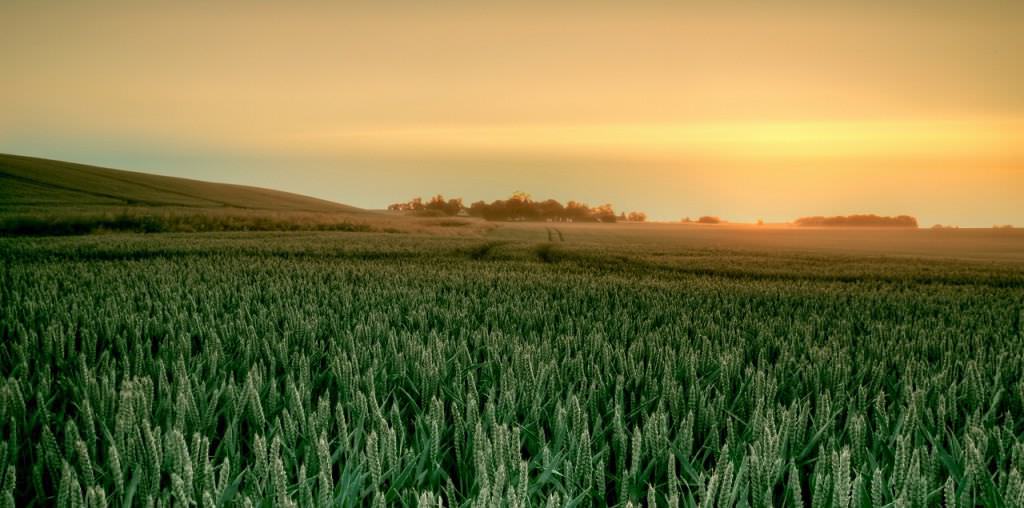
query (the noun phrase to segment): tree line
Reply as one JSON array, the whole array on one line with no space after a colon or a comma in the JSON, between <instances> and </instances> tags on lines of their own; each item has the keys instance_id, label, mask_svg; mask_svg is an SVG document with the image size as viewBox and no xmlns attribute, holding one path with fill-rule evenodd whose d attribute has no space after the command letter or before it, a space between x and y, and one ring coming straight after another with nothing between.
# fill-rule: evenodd
<instances>
[{"instance_id":1,"label":"tree line","mask_svg":"<svg viewBox=\"0 0 1024 508\"><path fill-rule=\"evenodd\" d=\"M824 217L823 216L805 217L800 218L793 222L798 226L811 227L887 227L918 228L918 222L916 218L906 215L901 215L893 217L889 216L880 216L872 214L859 214L855 215Z\"/></svg>"},{"instance_id":2,"label":"tree line","mask_svg":"<svg viewBox=\"0 0 1024 508\"><path fill-rule=\"evenodd\" d=\"M616 213L611 203L592 207L585 203L570 200L564 205L557 200L549 199L541 201L533 200L529 194L517 191L509 198L488 203L482 200L474 202L467 207L461 198L446 199L443 195L437 195L426 201L419 197L403 203L395 203L388 206L388 210L410 212L422 215L453 216L462 214L481 218L491 221L544 221L567 222L611 222L624 221L645 222L647 217L645 213L637 211Z\"/></svg>"}]
</instances>

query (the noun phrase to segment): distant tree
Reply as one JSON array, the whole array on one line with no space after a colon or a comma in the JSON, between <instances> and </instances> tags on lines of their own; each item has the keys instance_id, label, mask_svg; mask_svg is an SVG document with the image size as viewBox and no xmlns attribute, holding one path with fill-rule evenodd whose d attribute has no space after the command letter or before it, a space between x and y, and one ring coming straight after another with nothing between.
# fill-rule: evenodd
<instances>
[{"instance_id":1,"label":"distant tree","mask_svg":"<svg viewBox=\"0 0 1024 508\"><path fill-rule=\"evenodd\" d=\"M701 224L719 224L722 222L720 218L716 216L701 216L697 222Z\"/></svg>"},{"instance_id":2,"label":"distant tree","mask_svg":"<svg viewBox=\"0 0 1024 508\"><path fill-rule=\"evenodd\" d=\"M443 214L447 213L446 207L447 203L443 196L439 194L430 199L430 200L425 206L426 209L438 212Z\"/></svg>"},{"instance_id":3,"label":"distant tree","mask_svg":"<svg viewBox=\"0 0 1024 508\"><path fill-rule=\"evenodd\" d=\"M647 218L646 213L638 211L634 211L629 213L626 219L632 222L645 222Z\"/></svg>"},{"instance_id":4,"label":"distant tree","mask_svg":"<svg viewBox=\"0 0 1024 508\"><path fill-rule=\"evenodd\" d=\"M417 197L407 202L403 203L395 203L388 206L388 210L397 211L416 211L424 209L424 206L421 198Z\"/></svg>"},{"instance_id":5,"label":"distant tree","mask_svg":"<svg viewBox=\"0 0 1024 508\"><path fill-rule=\"evenodd\" d=\"M500 220L508 220L509 216L507 210L506 202L503 200L496 200L491 203L483 205L481 216L485 219L493 221Z\"/></svg>"},{"instance_id":6,"label":"distant tree","mask_svg":"<svg viewBox=\"0 0 1024 508\"><path fill-rule=\"evenodd\" d=\"M511 201L518 201L524 203L528 203L532 202L530 194L522 191L515 191L509 199Z\"/></svg>"},{"instance_id":7,"label":"distant tree","mask_svg":"<svg viewBox=\"0 0 1024 508\"><path fill-rule=\"evenodd\" d=\"M513 220L517 221L530 220L534 220L538 214L537 210L533 207L533 203L528 194L521 192L516 192L508 200L496 200L486 207L484 214L484 218L491 220Z\"/></svg>"},{"instance_id":8,"label":"distant tree","mask_svg":"<svg viewBox=\"0 0 1024 508\"><path fill-rule=\"evenodd\" d=\"M462 198L455 198L447 200L440 194L433 197L424 207L428 210L433 210L441 213L445 215L453 216L463 209Z\"/></svg>"},{"instance_id":9,"label":"distant tree","mask_svg":"<svg viewBox=\"0 0 1024 508\"><path fill-rule=\"evenodd\" d=\"M693 222L691 218L687 216L681 220L681 222L686 223L691 223Z\"/></svg>"},{"instance_id":10,"label":"distant tree","mask_svg":"<svg viewBox=\"0 0 1024 508\"><path fill-rule=\"evenodd\" d=\"M893 217L870 214L859 214L857 215L822 217L824 216L804 217L797 219L794 223L799 226L812 227L885 227L918 228L918 223L915 217L904 215Z\"/></svg>"},{"instance_id":11,"label":"distant tree","mask_svg":"<svg viewBox=\"0 0 1024 508\"><path fill-rule=\"evenodd\" d=\"M616 214L611 204L606 204L593 208L582 202L570 201L564 206L556 200L534 201L526 192L515 192L507 200L496 200L489 203L482 201L475 201L467 208L461 198L445 199L443 195L436 195L424 204L422 199L417 197L405 203L396 203L388 206L388 210L414 212L418 215L456 215L464 211L470 215L493 221L585 221L616 222L620 217L625 218L626 214ZM641 212L632 212L630 220L645 220L646 216Z\"/></svg>"},{"instance_id":12,"label":"distant tree","mask_svg":"<svg viewBox=\"0 0 1024 508\"><path fill-rule=\"evenodd\" d=\"M617 217L611 204L604 204L592 210L593 217L600 222L607 222L612 223L617 222Z\"/></svg>"},{"instance_id":13,"label":"distant tree","mask_svg":"<svg viewBox=\"0 0 1024 508\"><path fill-rule=\"evenodd\" d=\"M417 197L405 203L395 203L388 206L388 210L396 211L415 212L420 215L427 214L445 216L443 215L454 216L464 209L461 197L447 200L441 195L436 195L424 204L421 198Z\"/></svg>"},{"instance_id":14,"label":"distant tree","mask_svg":"<svg viewBox=\"0 0 1024 508\"><path fill-rule=\"evenodd\" d=\"M569 201L565 207L565 213L568 220L575 221L585 221L592 220L590 213L590 208L585 203L581 203L574 201Z\"/></svg>"},{"instance_id":15,"label":"distant tree","mask_svg":"<svg viewBox=\"0 0 1024 508\"><path fill-rule=\"evenodd\" d=\"M565 208L557 200L549 199L536 205L542 219L552 221L559 221L564 220L565 212Z\"/></svg>"}]
</instances>

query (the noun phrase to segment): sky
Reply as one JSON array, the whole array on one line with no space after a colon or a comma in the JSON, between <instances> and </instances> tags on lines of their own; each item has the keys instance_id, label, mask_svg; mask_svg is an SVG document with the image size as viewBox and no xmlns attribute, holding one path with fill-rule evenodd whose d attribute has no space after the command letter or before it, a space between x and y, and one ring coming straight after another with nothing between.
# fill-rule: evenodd
<instances>
[{"instance_id":1,"label":"sky","mask_svg":"<svg viewBox=\"0 0 1024 508\"><path fill-rule=\"evenodd\" d=\"M277 188L371 209L433 193L492 201L522 190L539 199L576 200L647 212L652 219L676 221L685 216L716 215L728 220L782 222L802 216L858 213L911 214L922 222L981 227L1024 221L1024 1L715 1L410 2L60 2L0 2L0 151L178 176Z\"/></svg>"}]
</instances>

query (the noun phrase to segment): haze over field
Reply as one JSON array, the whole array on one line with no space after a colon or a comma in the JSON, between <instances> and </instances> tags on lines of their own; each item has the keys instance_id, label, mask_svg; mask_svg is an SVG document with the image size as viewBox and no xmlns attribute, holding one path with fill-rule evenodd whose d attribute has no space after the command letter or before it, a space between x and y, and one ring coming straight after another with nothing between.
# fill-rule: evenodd
<instances>
[{"instance_id":1,"label":"haze over field","mask_svg":"<svg viewBox=\"0 0 1024 508\"><path fill-rule=\"evenodd\" d=\"M365 208L382 208L395 201L439 192L488 201L516 191L645 211L655 221L708 214L735 221L781 222L804 216L864 213L915 215L924 227L936 223L983 227L1024 221L1024 65L1023 4L991 0L980 2L778 2L767 8L739 2L545 3L538 2L338 4L314 3L199 6L173 3L3 3L0 57L5 69L0 84L0 151L291 191Z\"/></svg>"}]
</instances>

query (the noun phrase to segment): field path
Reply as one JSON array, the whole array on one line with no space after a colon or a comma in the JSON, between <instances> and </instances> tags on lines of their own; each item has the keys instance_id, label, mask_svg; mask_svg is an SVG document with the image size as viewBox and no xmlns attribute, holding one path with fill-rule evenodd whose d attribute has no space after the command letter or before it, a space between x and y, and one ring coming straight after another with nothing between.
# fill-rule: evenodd
<instances>
[{"instance_id":1,"label":"field path","mask_svg":"<svg viewBox=\"0 0 1024 508\"><path fill-rule=\"evenodd\" d=\"M546 227L547 236L549 242L555 242L555 237L557 234L558 242L563 242L565 241L563 233L559 229L550 227Z\"/></svg>"}]
</instances>

